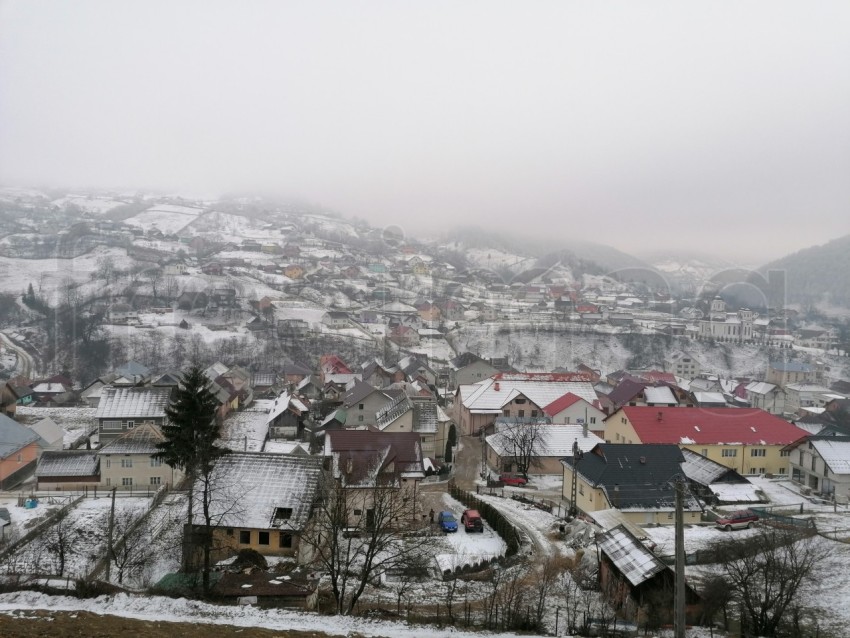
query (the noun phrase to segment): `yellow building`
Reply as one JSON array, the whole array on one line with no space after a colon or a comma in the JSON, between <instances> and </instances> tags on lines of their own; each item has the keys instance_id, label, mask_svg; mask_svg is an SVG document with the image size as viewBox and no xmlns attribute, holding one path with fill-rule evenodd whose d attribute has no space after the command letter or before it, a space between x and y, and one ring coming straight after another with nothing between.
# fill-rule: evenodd
<instances>
[{"instance_id":1,"label":"yellow building","mask_svg":"<svg viewBox=\"0 0 850 638\"><path fill-rule=\"evenodd\" d=\"M606 419L606 437L613 443L660 443L675 444L691 450L744 475L774 474L783 475L788 473L789 455L783 448L807 435L805 431L780 418L762 410L753 408L669 408L626 406L615 412Z\"/></svg>"},{"instance_id":2,"label":"yellow building","mask_svg":"<svg viewBox=\"0 0 850 638\"><path fill-rule=\"evenodd\" d=\"M570 502L572 498L573 475L576 477L576 505L579 511L586 513L617 508L626 520L637 525L673 525L675 516L675 499L673 478L682 473L681 464L685 461L681 451L676 445L638 445L601 443L580 457L577 462L571 457L563 458L563 497ZM702 511L698 502L690 493L686 493L684 518L685 524L700 522Z\"/></svg>"}]
</instances>

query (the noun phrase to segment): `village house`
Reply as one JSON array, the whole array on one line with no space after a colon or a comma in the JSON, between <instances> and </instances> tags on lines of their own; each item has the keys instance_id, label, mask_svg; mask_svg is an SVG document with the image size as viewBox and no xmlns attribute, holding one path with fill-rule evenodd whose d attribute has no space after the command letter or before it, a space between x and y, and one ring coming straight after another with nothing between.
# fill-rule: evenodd
<instances>
[{"instance_id":1,"label":"village house","mask_svg":"<svg viewBox=\"0 0 850 638\"><path fill-rule=\"evenodd\" d=\"M269 439L294 439L302 436L309 413L309 405L303 400L285 391L274 400L266 421Z\"/></svg>"},{"instance_id":2,"label":"village house","mask_svg":"<svg viewBox=\"0 0 850 638\"><path fill-rule=\"evenodd\" d=\"M708 503L718 504L735 503L757 503L763 500L756 486L735 470L701 455L687 448L681 448L685 461L682 465L683 472L688 480L691 491L695 496Z\"/></svg>"},{"instance_id":3,"label":"village house","mask_svg":"<svg viewBox=\"0 0 850 638\"><path fill-rule=\"evenodd\" d=\"M333 329L340 329L352 327L348 314L348 313L340 311L330 311L324 313L321 320L323 324Z\"/></svg>"},{"instance_id":4,"label":"village house","mask_svg":"<svg viewBox=\"0 0 850 638\"><path fill-rule=\"evenodd\" d=\"M5 490L11 489L32 475L36 468L38 458L47 445L35 431L16 422L7 416L0 414L0 489Z\"/></svg>"},{"instance_id":5,"label":"village house","mask_svg":"<svg viewBox=\"0 0 850 638\"><path fill-rule=\"evenodd\" d=\"M291 264L284 267L283 274L290 279L295 280L299 280L304 277L305 271L303 267L299 265L295 264Z\"/></svg>"},{"instance_id":6,"label":"village house","mask_svg":"<svg viewBox=\"0 0 850 638\"><path fill-rule=\"evenodd\" d=\"M559 398L570 392L591 403L597 399L595 391L585 375L576 373L500 373L480 382L470 385L461 385L456 389L454 398L455 420L459 425L462 434L476 434L483 428L491 425L497 416L530 417L542 416L543 408Z\"/></svg>"},{"instance_id":7,"label":"village house","mask_svg":"<svg viewBox=\"0 0 850 638\"><path fill-rule=\"evenodd\" d=\"M66 450L62 451L44 451L39 459L35 473L38 490L53 491L78 491L97 487L100 482L100 462L98 452L91 450Z\"/></svg>"},{"instance_id":8,"label":"village house","mask_svg":"<svg viewBox=\"0 0 850 638\"><path fill-rule=\"evenodd\" d=\"M162 426L166 420L165 408L170 404L171 387L103 387L95 418L98 428L99 439L102 446L117 438L123 433L145 423L151 423Z\"/></svg>"},{"instance_id":9,"label":"village house","mask_svg":"<svg viewBox=\"0 0 850 638\"><path fill-rule=\"evenodd\" d=\"M588 452L575 457L571 454L562 460L563 470L563 499L571 500L574 473L577 481L576 504L578 510L585 513L615 508L619 510L625 519L637 525L674 525L675 501L674 477L682 474L683 454L677 446L672 444L643 444L601 443ZM699 523L702 511L697 500L688 493L685 500L684 519L686 524Z\"/></svg>"},{"instance_id":10,"label":"village house","mask_svg":"<svg viewBox=\"0 0 850 638\"><path fill-rule=\"evenodd\" d=\"M368 528L374 515L373 502L375 489L386 489L395 490L399 498L410 502L411 521L397 521L404 528L412 523L417 512L418 484L425 476L422 452L418 436L411 432L375 432L367 430L338 430L326 432L323 453L329 473L340 487L349 490L350 516L349 522L350 526L364 526Z\"/></svg>"},{"instance_id":11,"label":"village house","mask_svg":"<svg viewBox=\"0 0 850 638\"><path fill-rule=\"evenodd\" d=\"M216 463L215 475L227 484L233 498L238 500L239 507L232 507L233 500L213 505L216 523L213 532L214 560L219 561L234 555L243 549L252 549L266 556L283 556L294 557L300 562L305 562L310 556L300 551L301 539L310 518L313 505L318 495L321 472L321 460L314 457L295 455L264 453L234 452L221 457Z\"/></svg>"},{"instance_id":12,"label":"village house","mask_svg":"<svg viewBox=\"0 0 850 638\"><path fill-rule=\"evenodd\" d=\"M793 383L804 383L809 384L822 383L822 373L818 366L814 366L810 364L796 361L770 361L768 365L767 377L766 381L784 388L787 385Z\"/></svg>"},{"instance_id":13,"label":"village house","mask_svg":"<svg viewBox=\"0 0 850 638\"><path fill-rule=\"evenodd\" d=\"M500 372L495 367L474 353L466 352L449 361L450 375L450 388L453 389L461 385L468 385L477 383L494 375Z\"/></svg>"},{"instance_id":14,"label":"village house","mask_svg":"<svg viewBox=\"0 0 850 638\"><path fill-rule=\"evenodd\" d=\"M500 417L494 423L494 433L485 437L485 456L489 467L496 474L517 472L518 459L520 463L530 460L529 474L561 475L563 471L561 459L572 454L576 444L582 452L587 452L604 441L580 425L550 424L545 417L529 418ZM534 434L529 437L517 432L523 428L534 428Z\"/></svg>"},{"instance_id":15,"label":"village house","mask_svg":"<svg viewBox=\"0 0 850 638\"><path fill-rule=\"evenodd\" d=\"M790 474L792 481L804 487L804 493L817 493L845 504L850 503L850 436L809 436L794 443L785 449L789 452Z\"/></svg>"},{"instance_id":16,"label":"village house","mask_svg":"<svg viewBox=\"0 0 850 638\"><path fill-rule=\"evenodd\" d=\"M678 377L688 380L698 377L701 373L701 366L697 359L689 353L682 351L676 351L665 357L664 364L664 369Z\"/></svg>"},{"instance_id":17,"label":"village house","mask_svg":"<svg viewBox=\"0 0 850 638\"><path fill-rule=\"evenodd\" d=\"M404 373L396 366L385 366L381 360L373 359L362 367L362 377L364 381L377 388L382 388L396 382L403 381L405 377Z\"/></svg>"},{"instance_id":18,"label":"village house","mask_svg":"<svg viewBox=\"0 0 850 638\"><path fill-rule=\"evenodd\" d=\"M806 436L806 432L782 419L761 410L752 408L682 408L660 409L652 407L623 407L606 418L606 435L615 443L674 444L686 447L718 463L737 470L743 475L773 474L784 475L788 473L788 454L784 448Z\"/></svg>"},{"instance_id":19,"label":"village house","mask_svg":"<svg viewBox=\"0 0 850 638\"><path fill-rule=\"evenodd\" d=\"M441 425L446 426L438 418L438 406L434 400L411 397L401 393L377 412L375 417L377 429L383 432L413 432L420 437L422 456L429 458L436 458L438 451L435 446L437 438L445 439L445 433L438 433L438 429Z\"/></svg>"},{"instance_id":20,"label":"village house","mask_svg":"<svg viewBox=\"0 0 850 638\"><path fill-rule=\"evenodd\" d=\"M591 403L575 394L568 392L543 408L543 414L549 417L553 424L574 424L586 426L596 436L604 439L604 421L607 415L602 410L599 401L595 400Z\"/></svg>"},{"instance_id":21,"label":"village house","mask_svg":"<svg viewBox=\"0 0 850 638\"><path fill-rule=\"evenodd\" d=\"M13 417L19 405L30 405L34 400L33 392L30 386L10 380L3 385L0 394L0 402L2 402L2 412Z\"/></svg>"},{"instance_id":22,"label":"village house","mask_svg":"<svg viewBox=\"0 0 850 638\"><path fill-rule=\"evenodd\" d=\"M379 411L392 401L391 397L367 382L358 380L346 392L343 398L342 405L348 415L347 423L355 427L360 426L377 425L376 416Z\"/></svg>"},{"instance_id":23,"label":"village house","mask_svg":"<svg viewBox=\"0 0 850 638\"><path fill-rule=\"evenodd\" d=\"M418 346L420 342L419 334L416 329L400 324L393 327L390 332L388 338L395 343L403 347L411 347Z\"/></svg>"},{"instance_id":24,"label":"village house","mask_svg":"<svg viewBox=\"0 0 850 638\"><path fill-rule=\"evenodd\" d=\"M786 415L799 416L807 408L822 408L831 400L835 398L844 398L840 395L836 395L828 388L822 385L813 383L790 383L784 386L785 393L784 410Z\"/></svg>"},{"instance_id":25,"label":"village house","mask_svg":"<svg viewBox=\"0 0 850 638\"><path fill-rule=\"evenodd\" d=\"M306 321L299 319L281 319L277 321L277 335L282 338L288 338L292 339L305 337L311 333L310 326Z\"/></svg>"},{"instance_id":26,"label":"village house","mask_svg":"<svg viewBox=\"0 0 850 638\"><path fill-rule=\"evenodd\" d=\"M745 388L747 401L751 407L761 409L773 415L782 415L785 411L785 391L778 385L759 381L755 381L748 384Z\"/></svg>"},{"instance_id":27,"label":"village house","mask_svg":"<svg viewBox=\"0 0 850 638\"><path fill-rule=\"evenodd\" d=\"M134 491L141 490L156 490L163 485L174 487L183 479L183 472L178 468L172 468L160 460L152 457L159 452L157 445L165 442L166 438L158 425L148 422L128 430L99 449L101 485Z\"/></svg>"}]
</instances>

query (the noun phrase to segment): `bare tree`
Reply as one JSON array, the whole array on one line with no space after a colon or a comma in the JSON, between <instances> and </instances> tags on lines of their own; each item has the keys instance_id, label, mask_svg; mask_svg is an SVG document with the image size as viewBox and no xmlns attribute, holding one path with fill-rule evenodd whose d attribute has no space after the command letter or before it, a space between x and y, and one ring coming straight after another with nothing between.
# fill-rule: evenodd
<instances>
[{"instance_id":1,"label":"bare tree","mask_svg":"<svg viewBox=\"0 0 850 638\"><path fill-rule=\"evenodd\" d=\"M125 575L131 578L137 577L151 562L154 558L150 551L149 544L150 529L145 513L128 509L117 512L113 522L113 537L118 540L112 546L109 558L118 571L118 584L123 584Z\"/></svg>"},{"instance_id":2,"label":"bare tree","mask_svg":"<svg viewBox=\"0 0 850 638\"><path fill-rule=\"evenodd\" d=\"M326 473L320 483L318 500L311 523L301 539L301 543L311 550L314 562L328 574L338 614L350 614L369 582L387 570L399 569L416 560L418 555L427 552L427 546L420 537L410 542L402 538L403 527L411 520L412 510L411 504L396 484L377 481L369 487L349 488Z\"/></svg>"},{"instance_id":3,"label":"bare tree","mask_svg":"<svg viewBox=\"0 0 850 638\"><path fill-rule=\"evenodd\" d=\"M63 577L65 573L67 562L78 551L73 541L73 526L66 516L60 516L55 523L46 530L40 539L42 548L53 560L53 570L55 575Z\"/></svg>"},{"instance_id":4,"label":"bare tree","mask_svg":"<svg viewBox=\"0 0 850 638\"><path fill-rule=\"evenodd\" d=\"M533 593L535 629L540 632L544 631L543 622L548 604L553 591L565 573L567 565L562 557L545 557L542 563L536 567L531 584L531 589Z\"/></svg>"},{"instance_id":5,"label":"bare tree","mask_svg":"<svg viewBox=\"0 0 850 638\"><path fill-rule=\"evenodd\" d=\"M753 635L776 636L791 605L803 591L814 585L816 568L826 556L816 543L815 538L809 537L796 530L762 527L756 535L730 540L725 540L714 547L727 585L741 605L743 616L742 621Z\"/></svg>"},{"instance_id":6,"label":"bare tree","mask_svg":"<svg viewBox=\"0 0 850 638\"><path fill-rule=\"evenodd\" d=\"M498 444L505 450L503 458L510 458L516 466L517 472L527 479L530 469L537 466L546 449L544 430L538 422L518 423L506 424L499 429L496 434Z\"/></svg>"},{"instance_id":7,"label":"bare tree","mask_svg":"<svg viewBox=\"0 0 850 638\"><path fill-rule=\"evenodd\" d=\"M157 267L150 267L143 272L143 275L150 285L152 290L152 296L155 301L158 297L158 287L162 280L163 274L161 268Z\"/></svg>"}]
</instances>

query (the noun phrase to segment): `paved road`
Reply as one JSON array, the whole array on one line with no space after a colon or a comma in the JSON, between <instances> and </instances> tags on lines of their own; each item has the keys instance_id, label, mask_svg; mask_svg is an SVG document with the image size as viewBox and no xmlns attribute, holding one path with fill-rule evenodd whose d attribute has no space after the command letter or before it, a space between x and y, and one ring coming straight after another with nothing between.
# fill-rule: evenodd
<instances>
[{"instance_id":1,"label":"paved road","mask_svg":"<svg viewBox=\"0 0 850 638\"><path fill-rule=\"evenodd\" d=\"M7 348L15 352L17 356L16 375L22 376L31 379L36 370L35 362L32 356L23 348L17 345L4 333L0 333L0 339Z\"/></svg>"}]
</instances>

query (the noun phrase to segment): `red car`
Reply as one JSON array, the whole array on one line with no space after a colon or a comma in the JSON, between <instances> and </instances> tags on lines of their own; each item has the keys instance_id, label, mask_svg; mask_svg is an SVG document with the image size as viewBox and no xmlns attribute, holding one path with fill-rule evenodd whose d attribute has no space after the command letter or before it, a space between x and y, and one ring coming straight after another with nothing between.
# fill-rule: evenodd
<instances>
[{"instance_id":1,"label":"red car","mask_svg":"<svg viewBox=\"0 0 850 638\"><path fill-rule=\"evenodd\" d=\"M525 478L508 474L502 474L499 480L506 485L522 487L526 485L528 481Z\"/></svg>"},{"instance_id":2,"label":"red car","mask_svg":"<svg viewBox=\"0 0 850 638\"><path fill-rule=\"evenodd\" d=\"M466 532L477 532L484 533L483 521L478 511L469 509L464 511L461 517L461 522Z\"/></svg>"},{"instance_id":3,"label":"red car","mask_svg":"<svg viewBox=\"0 0 850 638\"><path fill-rule=\"evenodd\" d=\"M717 519L715 523L717 527L729 531L736 529L751 528L753 524L759 520L759 516L750 510L742 510Z\"/></svg>"}]
</instances>

